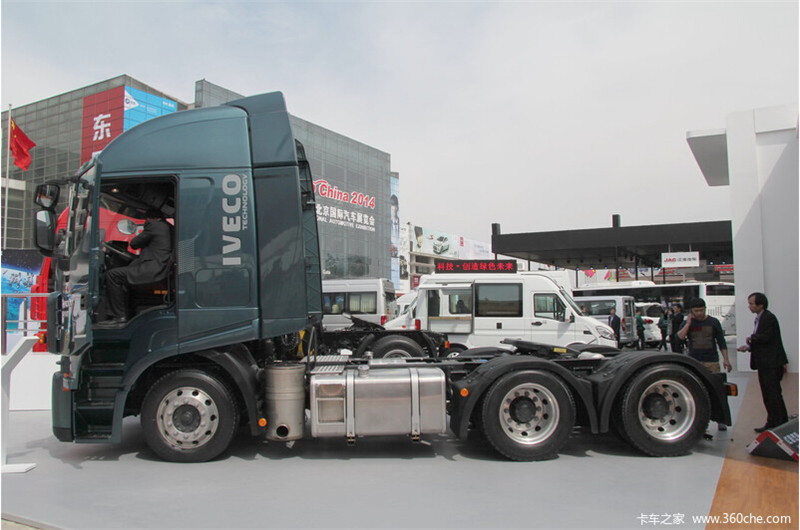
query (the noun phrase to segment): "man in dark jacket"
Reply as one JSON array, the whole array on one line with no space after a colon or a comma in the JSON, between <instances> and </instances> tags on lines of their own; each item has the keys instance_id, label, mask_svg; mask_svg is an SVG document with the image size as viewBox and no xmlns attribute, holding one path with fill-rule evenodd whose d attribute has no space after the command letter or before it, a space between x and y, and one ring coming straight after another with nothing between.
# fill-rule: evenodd
<instances>
[{"instance_id":1,"label":"man in dark jacket","mask_svg":"<svg viewBox=\"0 0 800 530\"><path fill-rule=\"evenodd\" d=\"M767 421L764 426L754 429L759 433L778 426L788 421L788 414L782 395L781 382L788 360L782 341L779 323L776 316L768 310L768 299L762 292L752 293L748 298L748 305L751 312L756 314L754 331L752 335L747 338L747 346L740 346L737 351L751 351L750 368L757 370L763 400L767 413Z\"/></svg>"},{"instance_id":2,"label":"man in dark jacket","mask_svg":"<svg viewBox=\"0 0 800 530\"><path fill-rule=\"evenodd\" d=\"M106 284L108 303L109 324L124 324L127 320L127 306L129 285L142 285L159 281L165 278L168 274L172 256L172 228L163 218L159 210L152 209L147 211L145 224L142 232L129 242L132 249L141 249L141 254L127 266L111 269L106 275Z\"/></svg>"},{"instance_id":3,"label":"man in dark jacket","mask_svg":"<svg viewBox=\"0 0 800 530\"><path fill-rule=\"evenodd\" d=\"M610 312L608 323L613 330L618 348L620 347L620 334L621 322L620 318L616 314L616 308L611 307Z\"/></svg>"},{"instance_id":4,"label":"man in dark jacket","mask_svg":"<svg viewBox=\"0 0 800 530\"><path fill-rule=\"evenodd\" d=\"M672 328L672 336L670 337L671 347L671 351L677 353L683 353L684 347L684 341L677 336L677 334L683 326L685 317L683 313L683 306L677 303L673 305Z\"/></svg>"}]
</instances>

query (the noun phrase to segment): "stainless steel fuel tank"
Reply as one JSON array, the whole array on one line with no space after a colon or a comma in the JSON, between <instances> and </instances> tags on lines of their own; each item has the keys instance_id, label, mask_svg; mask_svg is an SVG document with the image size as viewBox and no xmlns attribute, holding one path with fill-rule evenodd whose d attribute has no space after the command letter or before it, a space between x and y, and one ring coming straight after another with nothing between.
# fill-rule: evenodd
<instances>
[{"instance_id":1,"label":"stainless steel fuel tank","mask_svg":"<svg viewBox=\"0 0 800 530\"><path fill-rule=\"evenodd\" d=\"M311 433L315 437L344 436L348 437L407 434L417 438L420 434L446 433L446 385L444 372L437 368L426 367L420 368L388 367L397 363L405 364L402 359L394 360L374 360L367 366L339 370L334 373L318 373L310 377Z\"/></svg>"}]
</instances>

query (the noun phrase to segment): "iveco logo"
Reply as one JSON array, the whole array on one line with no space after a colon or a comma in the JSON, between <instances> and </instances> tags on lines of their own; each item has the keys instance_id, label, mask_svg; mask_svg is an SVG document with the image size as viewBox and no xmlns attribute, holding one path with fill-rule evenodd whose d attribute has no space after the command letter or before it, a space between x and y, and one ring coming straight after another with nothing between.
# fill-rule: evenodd
<instances>
[{"instance_id":1,"label":"iveco logo","mask_svg":"<svg viewBox=\"0 0 800 530\"><path fill-rule=\"evenodd\" d=\"M222 264L226 266L241 266L241 241L240 232L246 229L248 224L248 193L246 181L236 174L227 174L222 181L222 189L223 193L222 200L222 238L223 242L222 251Z\"/></svg>"}]
</instances>

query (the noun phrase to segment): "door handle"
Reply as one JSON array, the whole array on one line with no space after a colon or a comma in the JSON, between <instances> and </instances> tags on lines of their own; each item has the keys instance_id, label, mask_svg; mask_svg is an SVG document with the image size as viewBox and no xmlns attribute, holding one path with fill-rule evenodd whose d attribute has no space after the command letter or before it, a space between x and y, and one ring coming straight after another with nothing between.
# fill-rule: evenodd
<instances>
[{"instance_id":1,"label":"door handle","mask_svg":"<svg viewBox=\"0 0 800 530\"><path fill-rule=\"evenodd\" d=\"M532 325L535 326L542 326L543 324L544 323L540 321L539 321L532 322Z\"/></svg>"}]
</instances>

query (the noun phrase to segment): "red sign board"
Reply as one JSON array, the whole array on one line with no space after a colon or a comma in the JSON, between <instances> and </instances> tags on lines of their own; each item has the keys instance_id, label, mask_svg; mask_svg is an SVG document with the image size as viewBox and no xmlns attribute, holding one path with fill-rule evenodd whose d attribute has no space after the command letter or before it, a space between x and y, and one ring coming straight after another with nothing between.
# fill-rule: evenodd
<instances>
[{"instance_id":1,"label":"red sign board","mask_svg":"<svg viewBox=\"0 0 800 530\"><path fill-rule=\"evenodd\" d=\"M122 86L85 97L83 103L81 163L84 163L91 159L94 154L100 151L117 136L123 132L124 120L125 86Z\"/></svg>"},{"instance_id":2,"label":"red sign board","mask_svg":"<svg viewBox=\"0 0 800 530\"><path fill-rule=\"evenodd\" d=\"M517 273L517 262L514 260L435 260L435 272L440 273Z\"/></svg>"}]
</instances>

